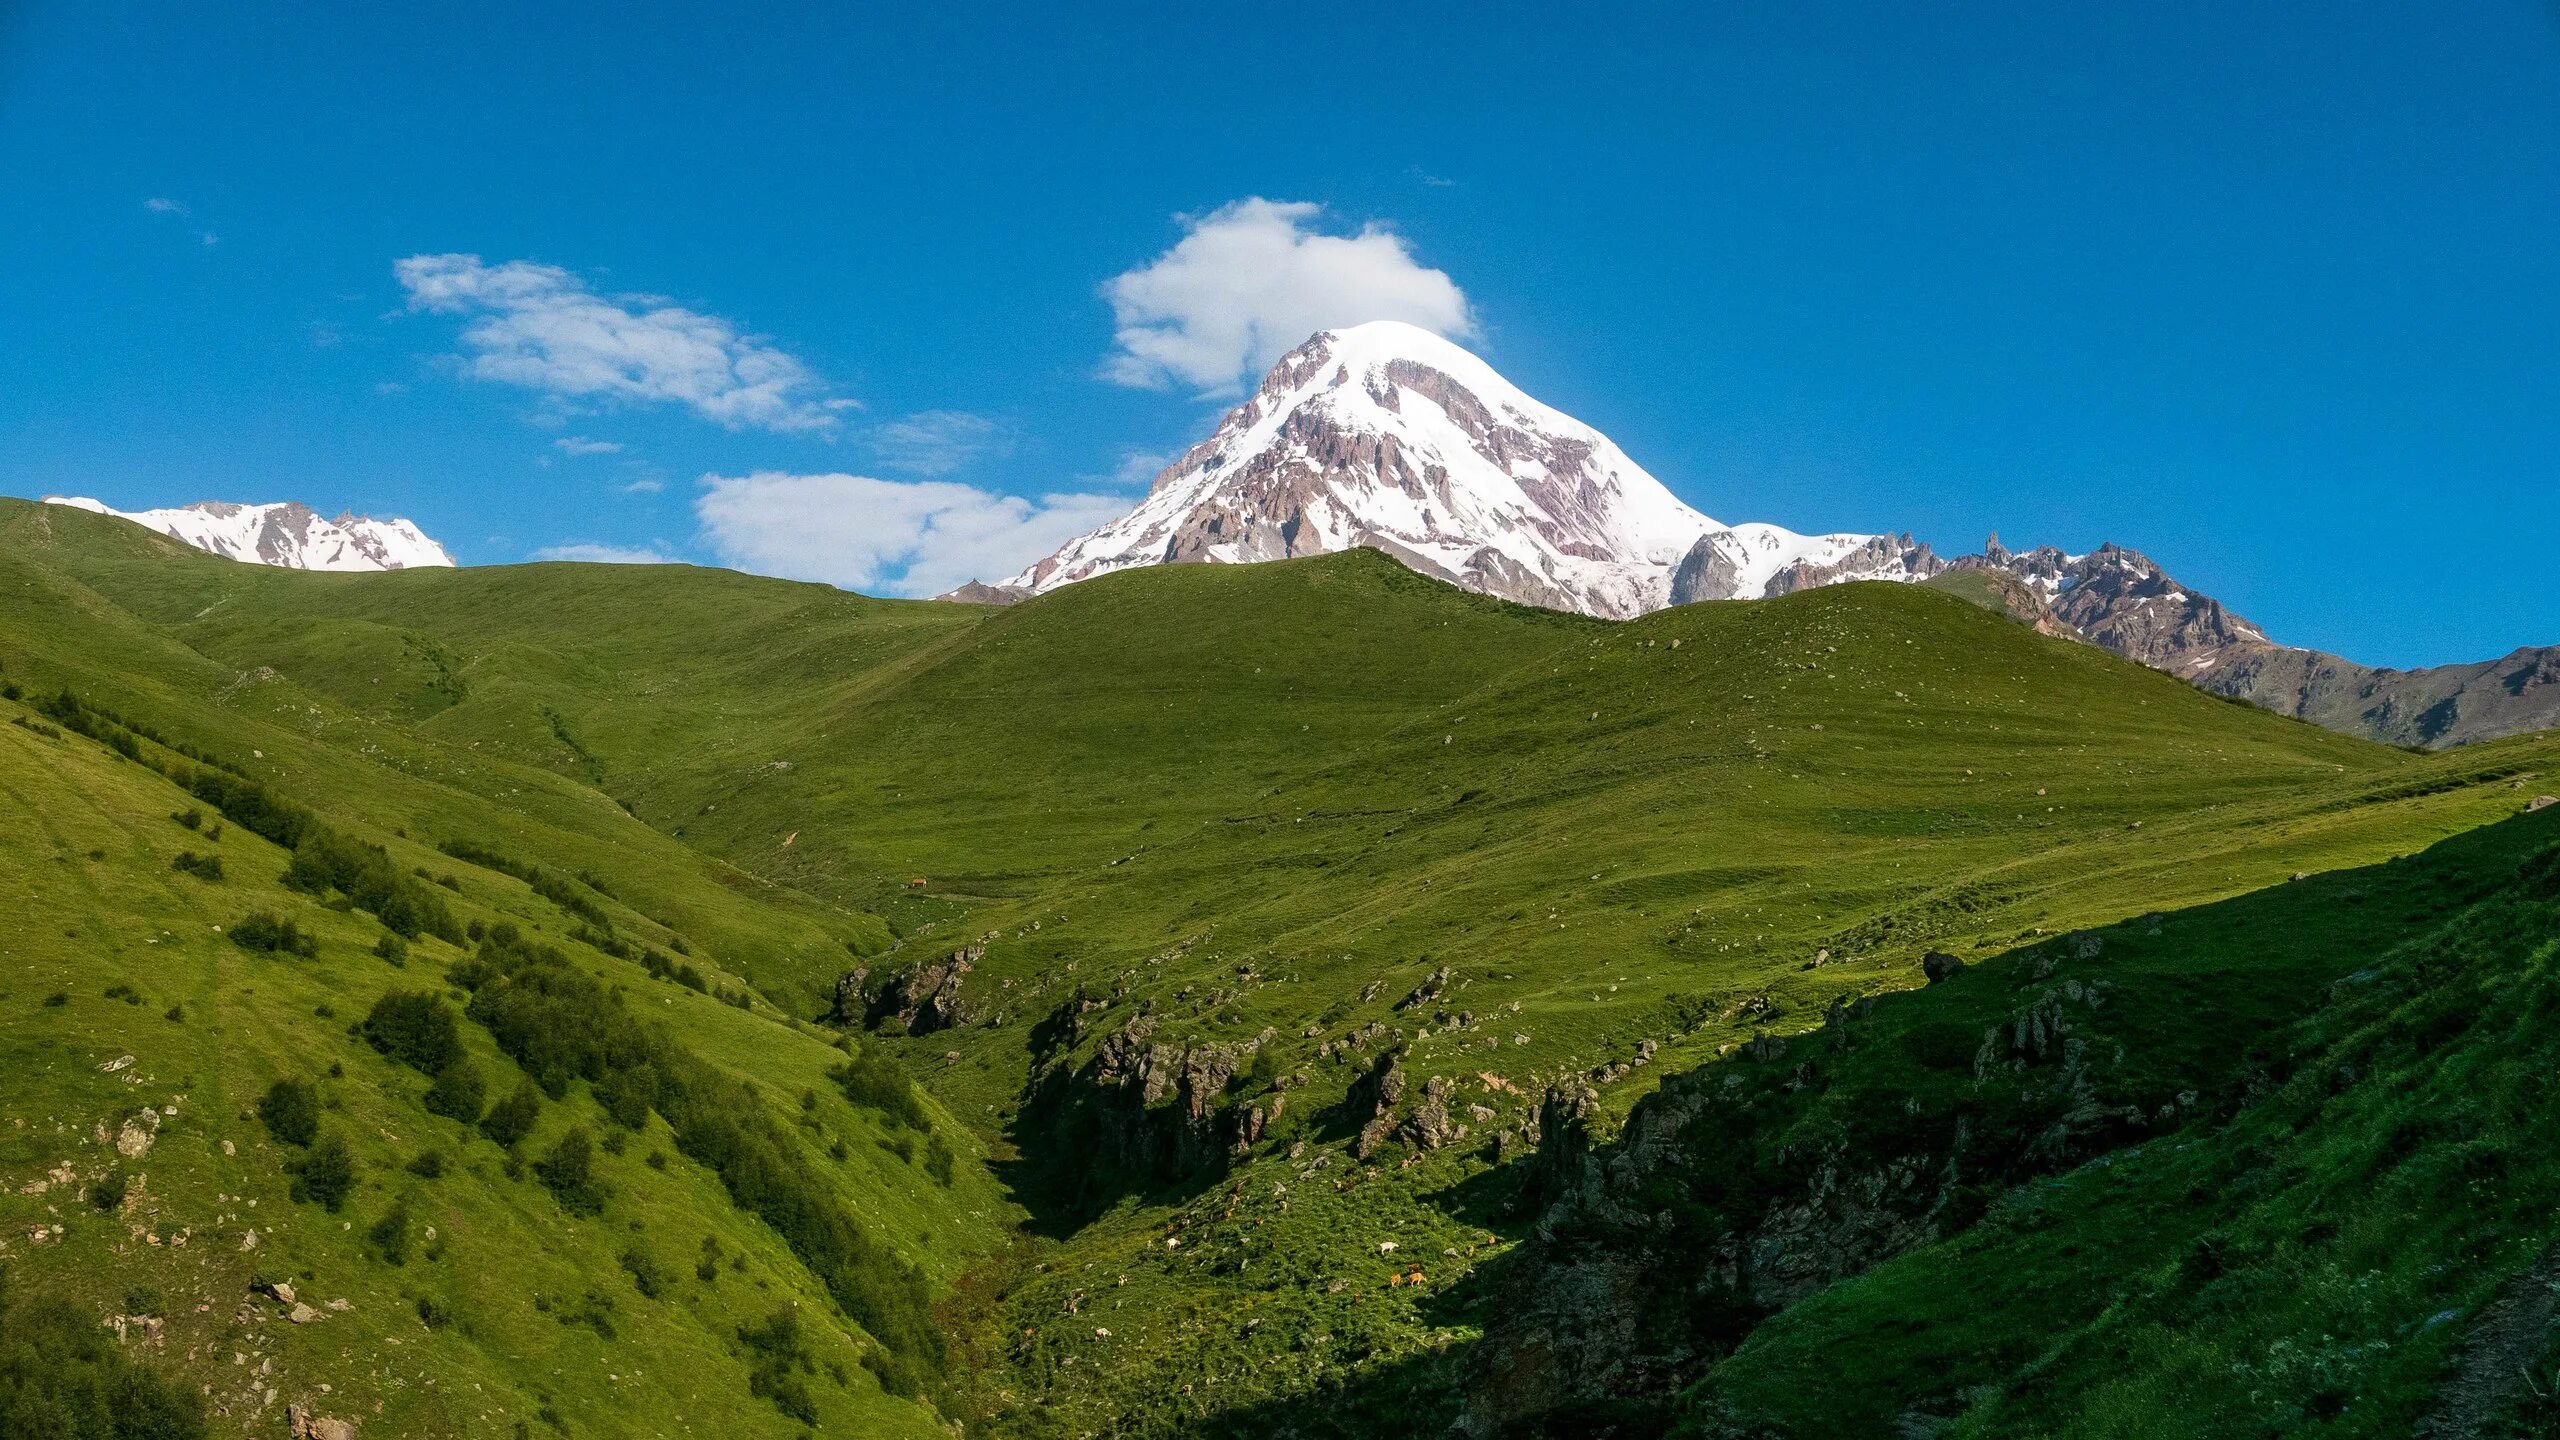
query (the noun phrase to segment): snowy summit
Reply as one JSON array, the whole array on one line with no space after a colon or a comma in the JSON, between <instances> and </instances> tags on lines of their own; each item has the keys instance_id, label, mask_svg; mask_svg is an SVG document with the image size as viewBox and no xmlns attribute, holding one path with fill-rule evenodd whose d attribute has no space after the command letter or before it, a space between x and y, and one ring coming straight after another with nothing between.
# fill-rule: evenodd
<instances>
[{"instance_id":1,"label":"snowy summit","mask_svg":"<svg viewBox=\"0 0 2560 1440\"><path fill-rule=\"evenodd\" d=\"M1187 562L1256 562L1372 546L1425 574L1525 603L1622 619L1693 599L1752 597L1847 578L1899 578L1908 541L1854 534L1807 537L1772 525L1725 526L1689 507L1597 430L1530 397L1466 349L1418 326L1385 320L1318 334L1281 359L1247 401L1226 416L1215 433L1162 472L1139 507L996 587L975 587L963 597L1021 597L1132 566Z\"/></svg>"},{"instance_id":2,"label":"snowy summit","mask_svg":"<svg viewBox=\"0 0 2560 1440\"><path fill-rule=\"evenodd\" d=\"M345 514L331 521L297 501L257 504L205 501L184 506L129 512L115 510L92 498L48 496L45 502L127 519L224 558L287 568L343 572L455 566L452 555L405 518L376 519Z\"/></svg>"}]
</instances>

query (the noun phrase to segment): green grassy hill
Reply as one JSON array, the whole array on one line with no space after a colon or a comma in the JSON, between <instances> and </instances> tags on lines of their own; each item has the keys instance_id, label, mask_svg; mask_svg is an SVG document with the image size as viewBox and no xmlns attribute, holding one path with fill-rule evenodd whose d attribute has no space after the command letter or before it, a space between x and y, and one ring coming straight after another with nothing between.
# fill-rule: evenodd
<instances>
[{"instance_id":1,"label":"green grassy hill","mask_svg":"<svg viewBox=\"0 0 2560 1440\"><path fill-rule=\"evenodd\" d=\"M1924 951L1983 959L2151 913L2201 913L2306 873L2375 866L2512 815L2560 746L2536 737L2419 756L2274 718L1923 587L1851 586L1605 624L1461 594L1366 553L1256 567L1163 567L1077 586L1010 609L889 601L687 567L530 566L337 577L229 564L101 516L0 503L0 669L21 691L10 718L69 691L109 738L0 729L21 812L0 857L43 906L5 955L10 1131L0 1135L1 1231L20 1270L107 1313L182 1253L29 1185L66 1160L92 1185L127 1107L184 1097L149 1154L151 1223L225 1228L151 1355L239 1417L317 1393L391 1434L560 1417L572 1433L784 1426L771 1359L739 1333L793 1301L819 1337L798 1377L824 1430L876 1434L952 1416L987 1434L1163 1433L1308 1420L1301 1408L1375 1377L1457 1413L1485 1316L1461 1301L1517 1265L1534 1216L1514 1200L1549 1084L1592 1075L1602 1142L1661 1081L1819 1024L1832 1003L1918 987ZM568 984L507 945L419 938L397 968L369 953L385 926L343 889L283 889L291 855L232 822L219 885L176 871L196 756L307 811L483 930L505 920L658 1022L648 1037L600 1041L514 1155L423 1108L427 1080L348 1032L388 990L440 990L494 1096L566 1060L510 1026L508 999ZM935 1356L900 1338L900 1304L842 1280L846 1242L800 1240L701 1119L734 1082L811 1178L806 1195L937 1311ZM289 1199L294 1152L246 1115L268 1082L309 1078L359 1161L357 1190L337 1214ZM572 1123L616 1140L602 1215L568 1214L534 1165ZM845 1043L903 1066L931 1098L918 1127L828 1079ZM250 1278L297 1272L355 1308L297 1328L245 1298ZM318 958L249 954L214 930L263 908L320 936ZM603 1117L637 1064L689 1077L638 1132ZM391 1266L367 1235L401 1207L447 1247ZM635 1244L676 1278L650 1300L620 1262ZM704 1236L750 1269L692 1279ZM2253 952L2212 947L2182 963L2249 971ZM860 969L852 1024L832 1025L840 977ZM432 1181L399 1168L430 1147L448 1163ZM60 1212L63 1241L22 1238Z\"/></svg>"}]
</instances>

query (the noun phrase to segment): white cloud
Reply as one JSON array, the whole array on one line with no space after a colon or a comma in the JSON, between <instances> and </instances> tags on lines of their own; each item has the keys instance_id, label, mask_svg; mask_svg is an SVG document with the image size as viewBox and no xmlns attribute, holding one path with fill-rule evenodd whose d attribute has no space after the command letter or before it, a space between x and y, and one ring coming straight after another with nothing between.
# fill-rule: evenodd
<instances>
[{"instance_id":1,"label":"white cloud","mask_svg":"<svg viewBox=\"0 0 2560 1440\"><path fill-rule=\"evenodd\" d=\"M1085 477L1099 482L1122 487L1142 486L1150 483L1175 457L1169 454L1132 448L1122 449L1116 464L1108 474Z\"/></svg>"},{"instance_id":2,"label":"white cloud","mask_svg":"<svg viewBox=\"0 0 2560 1440\"><path fill-rule=\"evenodd\" d=\"M553 440L554 447L570 455L581 456L616 454L623 450L623 445L617 442L590 439L582 436L565 436Z\"/></svg>"},{"instance_id":3,"label":"white cloud","mask_svg":"<svg viewBox=\"0 0 2560 1440\"><path fill-rule=\"evenodd\" d=\"M740 477L706 476L696 510L706 544L726 564L749 571L828 583L866 592L924 596L942 593L974 579L994 581L1009 576L1077 537L1128 511L1129 498L1088 494L1051 494L1034 501L947 481L899 482L840 473L811 475L761 472Z\"/></svg>"},{"instance_id":4,"label":"white cloud","mask_svg":"<svg viewBox=\"0 0 2560 1440\"><path fill-rule=\"evenodd\" d=\"M632 481L622 487L624 494L654 494L662 492L665 488L665 482L655 478L640 478Z\"/></svg>"},{"instance_id":5,"label":"white cloud","mask_svg":"<svg viewBox=\"0 0 2560 1440\"><path fill-rule=\"evenodd\" d=\"M1189 233L1156 260L1107 281L1102 291L1114 310L1117 351L1103 364L1103 377L1124 385L1156 389L1177 382L1213 391L1233 387L1318 331L1382 319L1405 321L1456 339L1476 333L1466 298L1449 276L1416 261L1403 238L1373 221L1348 237L1320 232L1323 206L1305 202L1278 202L1254 197L1230 203L1204 216L1182 217Z\"/></svg>"},{"instance_id":6,"label":"white cloud","mask_svg":"<svg viewBox=\"0 0 2560 1440\"><path fill-rule=\"evenodd\" d=\"M410 310L472 317L461 333L464 372L474 378L531 388L564 405L587 402L681 405L732 430L825 431L836 426L835 411L853 403L827 399L819 378L800 361L719 317L704 315L649 295L601 295L565 269L526 261L489 265L473 254L415 255L396 262L395 273L408 295Z\"/></svg>"},{"instance_id":7,"label":"white cloud","mask_svg":"<svg viewBox=\"0 0 2560 1440\"><path fill-rule=\"evenodd\" d=\"M682 563L675 558L653 548L618 546L598 543L572 542L539 548L530 557L536 561L560 561L607 564L663 564Z\"/></svg>"},{"instance_id":8,"label":"white cloud","mask_svg":"<svg viewBox=\"0 0 2560 1440\"><path fill-rule=\"evenodd\" d=\"M184 216L190 213L187 205L177 200L163 197L148 198L143 202L144 208L154 214Z\"/></svg>"},{"instance_id":9,"label":"white cloud","mask_svg":"<svg viewBox=\"0 0 2560 1440\"><path fill-rule=\"evenodd\" d=\"M938 410L915 413L882 425L872 432L871 443L885 465L913 473L936 476L950 473L980 457L1006 449L1010 440L998 422L967 412Z\"/></svg>"}]
</instances>

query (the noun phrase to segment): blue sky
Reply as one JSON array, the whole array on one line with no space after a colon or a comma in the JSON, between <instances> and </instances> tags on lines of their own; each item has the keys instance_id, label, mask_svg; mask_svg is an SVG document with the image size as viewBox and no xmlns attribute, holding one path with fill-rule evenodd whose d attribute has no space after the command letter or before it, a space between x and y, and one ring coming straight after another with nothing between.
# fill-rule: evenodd
<instances>
[{"instance_id":1,"label":"blue sky","mask_svg":"<svg viewBox=\"0 0 2560 1440\"><path fill-rule=\"evenodd\" d=\"M2392 665L2480 658L2560 636L2560 11L2544 4L1798 4L1704 6L1292 6L512 7L0 6L0 491L89 493L126 508L220 496L412 515L471 563L592 545L810 573L884 590L925 588L1106 515L1217 415L1216 392L1278 343L1259 331L1343 308L1462 309L1481 352L1530 392L1595 424L1707 514L1815 530L1911 529L1936 546L2131 543L2288 640ZM1114 340L1119 322L1178 330L1182 345L1136 353ZM827 499L831 514L790 516L758 503L783 492Z\"/></svg>"}]
</instances>

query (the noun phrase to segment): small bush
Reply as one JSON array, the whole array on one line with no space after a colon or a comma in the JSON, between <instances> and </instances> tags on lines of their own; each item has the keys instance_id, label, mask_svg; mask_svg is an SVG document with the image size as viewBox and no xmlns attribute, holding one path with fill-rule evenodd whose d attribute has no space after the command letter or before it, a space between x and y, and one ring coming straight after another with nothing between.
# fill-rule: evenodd
<instances>
[{"instance_id":1,"label":"small bush","mask_svg":"<svg viewBox=\"0 0 2560 1440\"><path fill-rule=\"evenodd\" d=\"M405 1167L412 1175L431 1180L441 1178L445 1170L445 1161L441 1150L429 1149L412 1158Z\"/></svg>"},{"instance_id":2,"label":"small bush","mask_svg":"<svg viewBox=\"0 0 2560 1440\"><path fill-rule=\"evenodd\" d=\"M941 1187L948 1188L952 1185L955 1155L947 1141L937 1132L929 1137L926 1149L925 1167L930 1177Z\"/></svg>"},{"instance_id":3,"label":"small bush","mask_svg":"<svg viewBox=\"0 0 2560 1440\"><path fill-rule=\"evenodd\" d=\"M113 1213L122 1207L128 1192L128 1182L121 1169L110 1171L90 1186L89 1199L94 1208L104 1213Z\"/></svg>"},{"instance_id":4,"label":"small bush","mask_svg":"<svg viewBox=\"0 0 2560 1440\"><path fill-rule=\"evenodd\" d=\"M470 1125L481 1123L486 1103L486 1083L480 1071L468 1058L456 1060L439 1072L425 1094L424 1103L429 1112Z\"/></svg>"},{"instance_id":5,"label":"small bush","mask_svg":"<svg viewBox=\"0 0 2560 1440\"><path fill-rule=\"evenodd\" d=\"M56 991L47 995L41 1003L44 1008L62 1008L68 1005L69 997L67 992Z\"/></svg>"},{"instance_id":6,"label":"small bush","mask_svg":"<svg viewBox=\"0 0 2560 1440\"><path fill-rule=\"evenodd\" d=\"M220 855L199 855L191 851L183 851L171 860L171 868L180 873L189 874L208 882L220 883L224 878L224 867Z\"/></svg>"},{"instance_id":7,"label":"small bush","mask_svg":"<svg viewBox=\"0 0 2560 1440\"><path fill-rule=\"evenodd\" d=\"M318 1204L332 1213L339 1211L353 1185L356 1166L351 1149L342 1137L332 1133L317 1140L294 1168L296 1178L291 1190L294 1200Z\"/></svg>"},{"instance_id":8,"label":"small bush","mask_svg":"<svg viewBox=\"0 0 2560 1440\"><path fill-rule=\"evenodd\" d=\"M203 821L203 813L200 808L190 807L184 811L173 813L169 818L175 823L190 831L199 830Z\"/></svg>"},{"instance_id":9,"label":"small bush","mask_svg":"<svg viewBox=\"0 0 2560 1440\"><path fill-rule=\"evenodd\" d=\"M541 1094L530 1080L523 1080L508 1097L492 1107L479 1123L483 1133L502 1147L512 1148L530 1132L538 1119L541 1106Z\"/></svg>"},{"instance_id":10,"label":"small bush","mask_svg":"<svg viewBox=\"0 0 2560 1440\"><path fill-rule=\"evenodd\" d=\"M136 1285L127 1290L124 1300L124 1314L150 1317L164 1315L165 1303L160 1290L148 1285Z\"/></svg>"},{"instance_id":11,"label":"small bush","mask_svg":"<svg viewBox=\"0 0 2560 1440\"><path fill-rule=\"evenodd\" d=\"M647 1299L660 1299L670 1283L670 1277L665 1269L645 1250L635 1246L624 1252L621 1262L625 1270L630 1274L636 1289Z\"/></svg>"},{"instance_id":12,"label":"small bush","mask_svg":"<svg viewBox=\"0 0 2560 1440\"><path fill-rule=\"evenodd\" d=\"M456 1064L462 1054L457 1014L440 996L426 992L391 991L379 998L360 1027L363 1037L380 1052L423 1073L435 1075Z\"/></svg>"},{"instance_id":13,"label":"small bush","mask_svg":"<svg viewBox=\"0 0 2560 1440\"><path fill-rule=\"evenodd\" d=\"M855 1054L831 1073L850 1103L875 1111L896 1124L918 1130L926 1129L929 1122L914 1086L900 1067L886 1056L863 1051Z\"/></svg>"},{"instance_id":14,"label":"small bush","mask_svg":"<svg viewBox=\"0 0 2560 1440\"><path fill-rule=\"evenodd\" d=\"M614 1121L625 1128L636 1130L644 1128L657 1099L658 1077L653 1067L644 1064L610 1073L597 1087L597 1098Z\"/></svg>"},{"instance_id":15,"label":"small bush","mask_svg":"<svg viewBox=\"0 0 2560 1440\"><path fill-rule=\"evenodd\" d=\"M395 968L405 967L409 949L407 941L399 935L387 932L375 942L373 953Z\"/></svg>"},{"instance_id":16,"label":"small bush","mask_svg":"<svg viewBox=\"0 0 2560 1440\"><path fill-rule=\"evenodd\" d=\"M280 919L269 912L256 911L237 922L230 928L229 936L233 943L247 950L263 953L287 953L309 958L317 955L317 938L301 930L292 921Z\"/></svg>"},{"instance_id":17,"label":"small bush","mask_svg":"<svg viewBox=\"0 0 2560 1440\"><path fill-rule=\"evenodd\" d=\"M593 1142L584 1126L575 1126L560 1137L533 1166L537 1178L555 1195L562 1207L574 1214L591 1215L601 1210L603 1197L593 1178L592 1170Z\"/></svg>"},{"instance_id":18,"label":"small bush","mask_svg":"<svg viewBox=\"0 0 2560 1440\"><path fill-rule=\"evenodd\" d=\"M452 1320L448 1308L431 1297L418 1298L416 1309L422 1325L431 1330L444 1328Z\"/></svg>"},{"instance_id":19,"label":"small bush","mask_svg":"<svg viewBox=\"0 0 2560 1440\"><path fill-rule=\"evenodd\" d=\"M740 1327L739 1336L750 1352L750 1393L772 1402L781 1412L809 1426L818 1423L815 1403L797 1374L812 1367L795 1312L786 1307L777 1309L763 1324Z\"/></svg>"},{"instance_id":20,"label":"small bush","mask_svg":"<svg viewBox=\"0 0 2560 1440\"><path fill-rule=\"evenodd\" d=\"M309 1146L317 1135L319 1108L316 1092L308 1082L297 1078L286 1078L273 1083L258 1102L257 1113L268 1132L278 1141L297 1146Z\"/></svg>"},{"instance_id":21,"label":"small bush","mask_svg":"<svg viewBox=\"0 0 2560 1440\"><path fill-rule=\"evenodd\" d=\"M406 1199L396 1201L367 1231L367 1244L384 1263L397 1267L405 1265L409 1251L412 1223Z\"/></svg>"}]
</instances>

